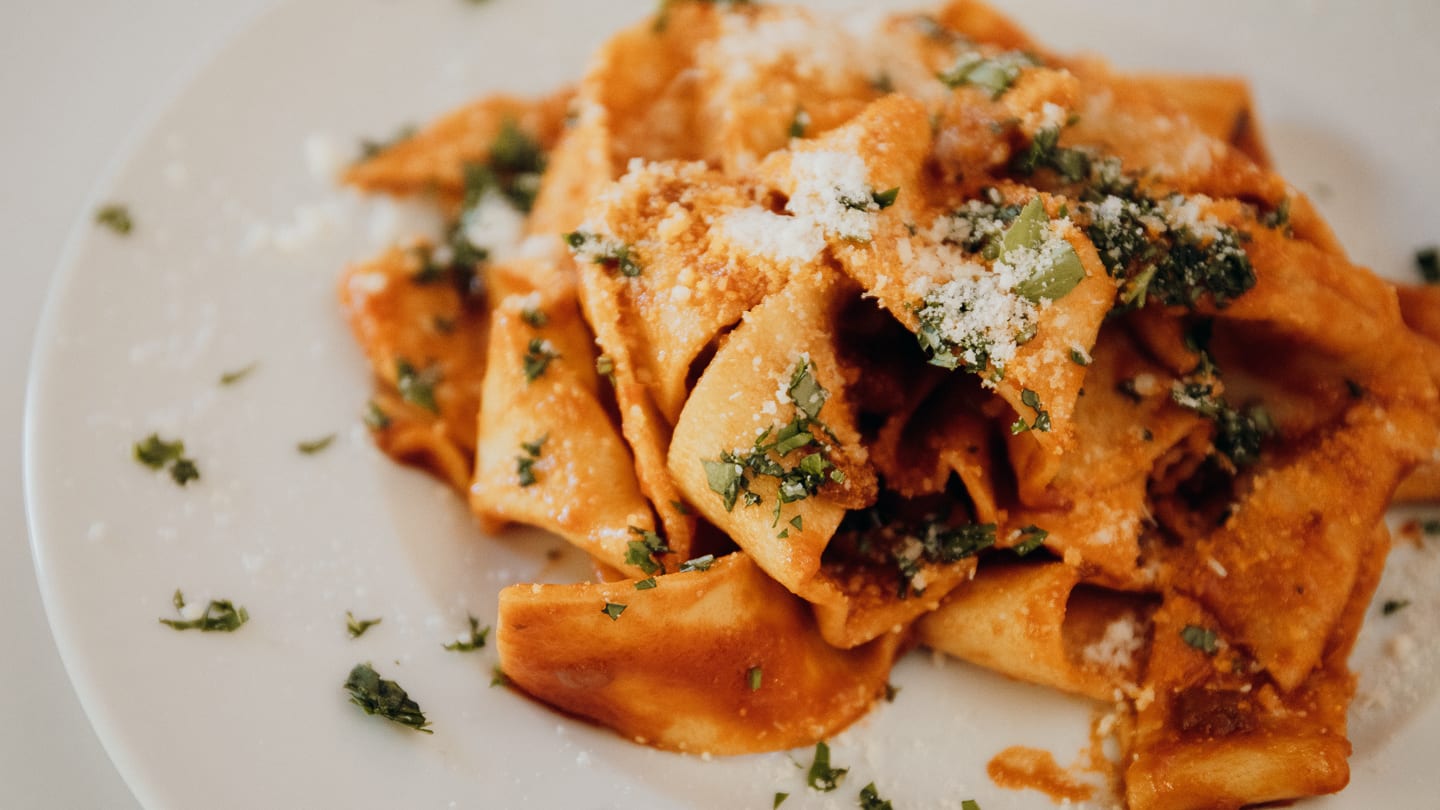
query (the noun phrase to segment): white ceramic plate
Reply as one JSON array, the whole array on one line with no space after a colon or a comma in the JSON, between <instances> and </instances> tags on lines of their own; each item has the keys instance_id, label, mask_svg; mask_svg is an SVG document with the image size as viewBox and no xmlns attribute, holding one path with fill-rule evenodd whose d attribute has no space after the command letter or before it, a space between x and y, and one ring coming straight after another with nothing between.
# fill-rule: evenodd
<instances>
[{"instance_id":1,"label":"white ceramic plate","mask_svg":"<svg viewBox=\"0 0 1440 810\"><path fill-rule=\"evenodd\" d=\"M910 657L892 677L904 691L835 742L834 763L852 768L841 792L805 797L803 772L783 755L710 761L647 750L488 686L494 650L462 655L441 650L472 614L492 623L496 590L508 582L568 577L579 566L545 561L556 540L524 532L483 538L457 500L429 479L393 465L374 451L357 419L371 383L333 301L336 272L400 226L317 180L308 167L338 145L428 118L485 91L542 92L577 75L603 36L652 9L650 2L312 0L284 5L239 37L172 103L102 189L133 209L138 228L126 240L82 223L59 272L41 330L29 398L26 469L36 558L51 623L77 690L117 765L146 807L769 807L777 790L794 794L786 807L853 806L857 789L873 779L898 808L953 807L973 796L987 809L1051 806L1040 794L1001 791L983 776L987 758L1010 743L1047 748L1066 764L1084 744L1091 706L963 666ZM1440 114L1430 82L1440 74L1440 58L1427 39L1440 27L1440 7L1418 0L1366 15L1343 3L1077 3L1017 2L1012 12L1054 46L1103 52L1124 66L1235 72L1253 77L1273 150L1297 188L1314 194L1356 256L1385 273L1405 277L1415 245L1437 239L1432 197L1440 187ZM1440 792L1440 773L1427 756L1440 744L1440 719L1422 677L1440 658L1426 627L1440 611L1422 572L1436 570L1434 552L1402 549L1380 595L1415 600L1404 614L1370 622L1357 657L1365 695L1388 697L1356 704L1354 782L1343 796L1307 806L1417 806ZM362 659L403 684L431 716L436 734L426 737L360 714L340 690L349 668ZM176 633L157 624L178 586L194 601L225 597L248 607L253 620L235 635ZM204 477L184 490L133 462L130 445L153 431L185 440ZM345 611L385 620L359 641L345 637ZM336 432L336 445L315 457L297 454L295 442ZM240 384L218 386L220 373L257 363ZM1410 638L1418 645L1408 659L1390 653Z\"/></svg>"}]
</instances>

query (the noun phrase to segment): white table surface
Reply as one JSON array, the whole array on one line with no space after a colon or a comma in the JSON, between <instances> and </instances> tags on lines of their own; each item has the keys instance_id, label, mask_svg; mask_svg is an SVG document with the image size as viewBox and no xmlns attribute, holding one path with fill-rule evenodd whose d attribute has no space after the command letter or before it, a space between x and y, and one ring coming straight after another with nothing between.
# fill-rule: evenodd
<instances>
[{"instance_id":1,"label":"white table surface","mask_svg":"<svg viewBox=\"0 0 1440 810\"><path fill-rule=\"evenodd\" d=\"M73 223L88 209L92 187L106 175L113 159L197 68L238 28L270 4L266 0L71 0L64 2L7 2L0 5L0 223L0 240L6 256L0 304L0 458L7 460L0 472L0 645L0 807L127 810L139 807L95 737L62 667L44 614L27 540L21 471L24 395L35 328L51 275Z\"/></svg>"}]
</instances>

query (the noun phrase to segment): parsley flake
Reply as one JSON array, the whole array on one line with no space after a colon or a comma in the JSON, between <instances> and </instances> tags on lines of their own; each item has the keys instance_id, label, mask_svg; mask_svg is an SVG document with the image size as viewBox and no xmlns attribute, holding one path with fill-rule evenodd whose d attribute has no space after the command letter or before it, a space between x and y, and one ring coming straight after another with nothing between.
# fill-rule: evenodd
<instances>
[{"instance_id":1,"label":"parsley flake","mask_svg":"<svg viewBox=\"0 0 1440 810\"><path fill-rule=\"evenodd\" d=\"M95 215L95 222L122 236L130 234L134 227L134 223L127 207L120 204L107 204L98 209Z\"/></svg>"},{"instance_id":2,"label":"parsley flake","mask_svg":"<svg viewBox=\"0 0 1440 810\"><path fill-rule=\"evenodd\" d=\"M1092 361L1091 356L1085 351L1078 347L1072 347L1069 352L1069 356L1072 362L1081 367L1086 367L1090 365Z\"/></svg>"},{"instance_id":3,"label":"parsley flake","mask_svg":"<svg viewBox=\"0 0 1440 810\"><path fill-rule=\"evenodd\" d=\"M824 792L834 791L849 768L831 768L830 763L830 750L828 744L824 741L819 741L816 745L814 759L807 776L807 783L811 788Z\"/></svg>"},{"instance_id":4,"label":"parsley flake","mask_svg":"<svg viewBox=\"0 0 1440 810\"><path fill-rule=\"evenodd\" d=\"M521 311L521 316L524 321L532 327L538 329L545 327L549 322L549 316L541 309L534 307L528 307Z\"/></svg>"},{"instance_id":5,"label":"parsley flake","mask_svg":"<svg viewBox=\"0 0 1440 810\"><path fill-rule=\"evenodd\" d=\"M789 796L790 794L786 792L775 792L772 805L772 810L776 810Z\"/></svg>"},{"instance_id":6,"label":"parsley flake","mask_svg":"<svg viewBox=\"0 0 1440 810\"><path fill-rule=\"evenodd\" d=\"M314 440L304 441L297 443L297 449L301 454L312 455L318 453L329 447L333 443L337 435L333 433L328 435Z\"/></svg>"},{"instance_id":7,"label":"parsley flake","mask_svg":"<svg viewBox=\"0 0 1440 810\"><path fill-rule=\"evenodd\" d=\"M1049 412L1043 409L1038 394L1031 389L1023 388L1021 394L1022 404L1032 409L1035 415L1033 424L1028 424L1024 418L1019 418L1011 425L1011 434L1015 435L1032 429L1043 432L1048 432L1052 426Z\"/></svg>"},{"instance_id":8,"label":"parsley flake","mask_svg":"<svg viewBox=\"0 0 1440 810\"><path fill-rule=\"evenodd\" d=\"M966 85L978 87L989 92L991 100L995 100L1005 93L1019 76L1023 69L1040 65L1039 61L1032 55L1018 51L1008 51L989 58L974 50L961 54L952 66L937 76L947 87L954 88Z\"/></svg>"},{"instance_id":9,"label":"parsley flake","mask_svg":"<svg viewBox=\"0 0 1440 810\"><path fill-rule=\"evenodd\" d=\"M258 363L253 362L243 367L232 371L222 373L219 379L220 384L226 386L234 385L242 380L254 371L257 367Z\"/></svg>"},{"instance_id":10,"label":"parsley flake","mask_svg":"<svg viewBox=\"0 0 1440 810\"><path fill-rule=\"evenodd\" d=\"M521 487L528 487L538 482L534 472L534 465L539 460L544 443L548 440L548 433L531 442L521 442L521 448L524 454L515 456L518 482Z\"/></svg>"},{"instance_id":11,"label":"parsley flake","mask_svg":"<svg viewBox=\"0 0 1440 810\"><path fill-rule=\"evenodd\" d=\"M192 459L179 458L170 466L170 474L175 483L183 487L191 481L200 479L198 468Z\"/></svg>"},{"instance_id":12,"label":"parsley flake","mask_svg":"<svg viewBox=\"0 0 1440 810\"><path fill-rule=\"evenodd\" d=\"M490 687L503 686L509 686L511 681L498 664L492 666L492 676L490 682Z\"/></svg>"},{"instance_id":13,"label":"parsley flake","mask_svg":"<svg viewBox=\"0 0 1440 810\"><path fill-rule=\"evenodd\" d=\"M860 806L861 810L893 810L893 806L891 802L880 797L875 784L871 782L861 789L859 796Z\"/></svg>"},{"instance_id":14,"label":"parsley flake","mask_svg":"<svg viewBox=\"0 0 1440 810\"><path fill-rule=\"evenodd\" d=\"M444 644L443 648L448 651L461 652L469 652L484 648L491 629L488 625L481 629L477 618L467 614L469 628L468 637L464 636L459 637L453 642Z\"/></svg>"},{"instance_id":15,"label":"parsley flake","mask_svg":"<svg viewBox=\"0 0 1440 810\"><path fill-rule=\"evenodd\" d=\"M346 615L347 619L346 629L351 638L360 638L371 627L380 624L383 620L380 618L357 620L351 611L347 611Z\"/></svg>"},{"instance_id":16,"label":"parsley flake","mask_svg":"<svg viewBox=\"0 0 1440 810\"><path fill-rule=\"evenodd\" d=\"M967 799L962 801L962 810L982 810L978 802L972 799Z\"/></svg>"},{"instance_id":17,"label":"parsley flake","mask_svg":"<svg viewBox=\"0 0 1440 810\"><path fill-rule=\"evenodd\" d=\"M1218 651L1218 636L1214 630L1195 625L1186 625L1180 632L1181 639L1189 646L1210 656L1214 656Z\"/></svg>"},{"instance_id":18,"label":"parsley flake","mask_svg":"<svg viewBox=\"0 0 1440 810\"><path fill-rule=\"evenodd\" d=\"M390 417L372 400L367 403L366 411L363 416L363 420L367 427L374 431L382 430L389 427L391 423Z\"/></svg>"},{"instance_id":19,"label":"parsley flake","mask_svg":"<svg viewBox=\"0 0 1440 810\"><path fill-rule=\"evenodd\" d=\"M1383 615L1390 616L1403 609L1412 603L1410 599L1391 599L1384 602L1382 608Z\"/></svg>"},{"instance_id":20,"label":"parsley flake","mask_svg":"<svg viewBox=\"0 0 1440 810\"><path fill-rule=\"evenodd\" d=\"M679 572L702 571L708 571L715 561L714 554L708 554L700 557L685 561L679 568Z\"/></svg>"},{"instance_id":21,"label":"parsley flake","mask_svg":"<svg viewBox=\"0 0 1440 810\"><path fill-rule=\"evenodd\" d=\"M663 571L663 565L656 558L671 551L663 538L655 532L631 526L628 529L640 539L628 541L625 560L627 564L633 565L639 568L648 576Z\"/></svg>"},{"instance_id":22,"label":"parsley flake","mask_svg":"<svg viewBox=\"0 0 1440 810\"><path fill-rule=\"evenodd\" d=\"M635 257L633 246L586 231L578 230L564 235L565 241L577 258L585 258L596 264L617 272L624 277L638 277L643 270Z\"/></svg>"},{"instance_id":23,"label":"parsley flake","mask_svg":"<svg viewBox=\"0 0 1440 810\"><path fill-rule=\"evenodd\" d=\"M427 734L433 733L420 707L395 681L382 679L369 663L360 663L353 667L343 687L350 695L351 702L358 706L368 715L378 715L393 722Z\"/></svg>"},{"instance_id":24,"label":"parsley flake","mask_svg":"<svg viewBox=\"0 0 1440 810\"><path fill-rule=\"evenodd\" d=\"M1418 272L1426 284L1440 284L1440 249L1435 246L1429 246L1418 250L1415 254L1415 261Z\"/></svg>"},{"instance_id":25,"label":"parsley flake","mask_svg":"<svg viewBox=\"0 0 1440 810\"><path fill-rule=\"evenodd\" d=\"M229 600L210 600L200 615L193 618L185 618L186 603L181 590L177 589L172 596L172 604L180 619L159 618L159 622L178 631L182 630L197 629L203 632L233 632L246 623L250 619L245 607L235 605Z\"/></svg>"},{"instance_id":26,"label":"parsley flake","mask_svg":"<svg viewBox=\"0 0 1440 810\"><path fill-rule=\"evenodd\" d=\"M527 382L533 382L543 375L551 361L559 359L561 355L554 351L554 347L549 341L538 338L532 338L527 345L527 350L523 358L523 370Z\"/></svg>"},{"instance_id":27,"label":"parsley flake","mask_svg":"<svg viewBox=\"0 0 1440 810\"><path fill-rule=\"evenodd\" d=\"M1032 524L1019 529L1020 541L1012 547L1012 551L1018 556L1026 556L1043 546L1045 540L1048 536L1049 532Z\"/></svg>"},{"instance_id":28,"label":"parsley flake","mask_svg":"<svg viewBox=\"0 0 1440 810\"><path fill-rule=\"evenodd\" d=\"M182 487L201 476L193 460L184 456L185 446L182 440L166 441L153 433L144 440L133 445L133 453L136 460L154 471L167 468L173 480Z\"/></svg>"},{"instance_id":29,"label":"parsley flake","mask_svg":"<svg viewBox=\"0 0 1440 810\"><path fill-rule=\"evenodd\" d=\"M360 142L360 157L358 162L368 161L398 144L411 138L416 134L416 128L412 123L400 126L389 139L377 139L363 138Z\"/></svg>"},{"instance_id":30,"label":"parsley flake","mask_svg":"<svg viewBox=\"0 0 1440 810\"><path fill-rule=\"evenodd\" d=\"M628 606L624 604L606 602L601 612L610 617L612 621L616 621Z\"/></svg>"},{"instance_id":31,"label":"parsley flake","mask_svg":"<svg viewBox=\"0 0 1440 810\"><path fill-rule=\"evenodd\" d=\"M757 665L749 668L746 673L746 680L748 687L751 692L758 691L762 684L763 672L762 667Z\"/></svg>"},{"instance_id":32,"label":"parsley flake","mask_svg":"<svg viewBox=\"0 0 1440 810\"><path fill-rule=\"evenodd\" d=\"M655 577L652 576L645 579L636 581L634 584L634 589L638 591L647 590L656 588L658 583Z\"/></svg>"},{"instance_id":33,"label":"parsley flake","mask_svg":"<svg viewBox=\"0 0 1440 810\"><path fill-rule=\"evenodd\" d=\"M397 358L396 363L396 384L403 400L437 414L439 410L435 395L434 387L443 377L438 366L432 366L422 371L416 369L412 363L404 358Z\"/></svg>"}]
</instances>

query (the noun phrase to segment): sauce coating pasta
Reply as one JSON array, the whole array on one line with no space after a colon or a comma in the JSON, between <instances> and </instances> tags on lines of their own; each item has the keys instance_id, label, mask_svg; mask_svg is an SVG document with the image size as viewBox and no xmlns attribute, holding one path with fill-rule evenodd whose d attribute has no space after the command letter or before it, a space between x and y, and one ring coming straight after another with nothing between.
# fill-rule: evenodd
<instances>
[{"instance_id":1,"label":"sauce coating pasta","mask_svg":"<svg viewBox=\"0 0 1440 810\"><path fill-rule=\"evenodd\" d=\"M540 701L663 749L735 755L812 744L865 714L901 653L920 644L1027 681L1121 705L1124 799L1133 810L1230 807L1335 792L1348 782L1346 712L1355 684L1345 664L1389 548L1383 517L1394 497L1435 499L1440 336L1432 290L1398 290L1352 262L1308 201L1271 170L1244 82L1220 78L1120 74L1097 60L1053 54L987 5L959 0L928 14L894 14L863 33L800 9L744 3L675 2L605 44L577 86L538 100L482 99L352 167L345 180L365 192L430 196L452 221L443 240L399 246L344 273L339 297L377 375L370 421L380 448L451 483L489 530L518 521L560 534L595 559L595 583L513 586L501 592L497 644L509 682ZM519 244L487 243L499 221L519 227Z\"/></svg>"}]
</instances>

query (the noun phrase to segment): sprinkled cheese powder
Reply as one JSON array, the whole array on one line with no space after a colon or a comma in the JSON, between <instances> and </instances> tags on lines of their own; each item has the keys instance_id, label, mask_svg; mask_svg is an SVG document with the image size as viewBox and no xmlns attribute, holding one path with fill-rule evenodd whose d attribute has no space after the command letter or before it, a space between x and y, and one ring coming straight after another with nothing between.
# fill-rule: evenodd
<instances>
[{"instance_id":1,"label":"sprinkled cheese powder","mask_svg":"<svg viewBox=\"0 0 1440 810\"><path fill-rule=\"evenodd\" d=\"M1049 222L1043 232L1043 240L1038 247L1014 247L995 260L989 270L969 261L951 268L954 278L930 288L923 296L923 305L918 313L924 327L949 346L961 366L975 372L989 365L1002 375L1005 366L1015 358L1018 348L1034 334L1040 313L1052 302L1044 298L1033 301L1017 292L1015 287L1054 268L1072 248L1062 235L1072 226L1068 219ZM930 238L940 236L947 242L976 245L988 237L999 237L1005 226L993 217L974 216L982 210L972 204L935 223L925 235ZM982 385L995 386L990 374L982 377Z\"/></svg>"},{"instance_id":2,"label":"sprinkled cheese powder","mask_svg":"<svg viewBox=\"0 0 1440 810\"><path fill-rule=\"evenodd\" d=\"M524 216L507 202L503 195L489 190L475 206L465 212L461 223L467 241L473 245L489 249L492 254L513 252L513 246L519 242L524 229Z\"/></svg>"},{"instance_id":3,"label":"sprinkled cheese powder","mask_svg":"<svg viewBox=\"0 0 1440 810\"><path fill-rule=\"evenodd\" d=\"M1017 338L1034 328L1038 312L1037 305L1015 294L1012 288L1027 276L1016 276L1013 265L997 262L993 270L955 279L933 288L926 296L922 316L935 324L941 338L954 347L958 357L966 367L983 368L987 361L1000 369L1014 358L1018 347Z\"/></svg>"},{"instance_id":4,"label":"sprinkled cheese powder","mask_svg":"<svg viewBox=\"0 0 1440 810\"><path fill-rule=\"evenodd\" d=\"M1133 666L1135 654L1143 647L1145 640L1139 624L1133 615L1127 614L1107 624L1103 637L1082 649L1082 660L1086 663L1107 670L1124 670Z\"/></svg>"},{"instance_id":5,"label":"sprinkled cheese powder","mask_svg":"<svg viewBox=\"0 0 1440 810\"><path fill-rule=\"evenodd\" d=\"M873 191L868 181L868 170L864 161L857 155L833 151L799 152L792 157L791 171L795 185L785 209L800 219L813 223L824 235L863 242L871 239L874 211L879 208L871 200ZM864 201L858 208L853 201Z\"/></svg>"},{"instance_id":6,"label":"sprinkled cheese powder","mask_svg":"<svg viewBox=\"0 0 1440 810\"><path fill-rule=\"evenodd\" d=\"M781 216L755 205L728 213L719 223L725 238L735 246L746 253L778 261L804 263L813 260L825 246L824 235L813 223L801 218Z\"/></svg>"}]
</instances>

